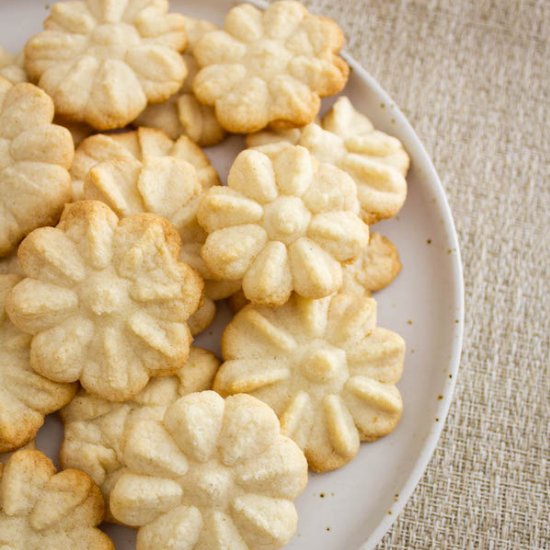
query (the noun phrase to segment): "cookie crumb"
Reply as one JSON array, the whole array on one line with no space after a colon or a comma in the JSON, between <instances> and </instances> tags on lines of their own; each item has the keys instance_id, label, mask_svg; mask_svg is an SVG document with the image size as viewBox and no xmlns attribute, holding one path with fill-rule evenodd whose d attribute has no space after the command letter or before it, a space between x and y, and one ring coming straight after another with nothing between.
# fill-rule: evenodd
<instances>
[{"instance_id":1,"label":"cookie crumb","mask_svg":"<svg viewBox=\"0 0 550 550\"><path fill-rule=\"evenodd\" d=\"M407 319L407 324L410 325L414 324L413 323L413 321L409 319L408 321Z\"/></svg>"},{"instance_id":2,"label":"cookie crumb","mask_svg":"<svg viewBox=\"0 0 550 550\"><path fill-rule=\"evenodd\" d=\"M435 419L436 422L439 422L439 418L437 416Z\"/></svg>"},{"instance_id":3,"label":"cookie crumb","mask_svg":"<svg viewBox=\"0 0 550 550\"><path fill-rule=\"evenodd\" d=\"M325 492L324 494L323 492L319 494L320 498L325 498Z\"/></svg>"},{"instance_id":4,"label":"cookie crumb","mask_svg":"<svg viewBox=\"0 0 550 550\"><path fill-rule=\"evenodd\" d=\"M426 243L429 245L433 242L432 241L431 239L427 239Z\"/></svg>"},{"instance_id":5,"label":"cookie crumb","mask_svg":"<svg viewBox=\"0 0 550 550\"><path fill-rule=\"evenodd\" d=\"M443 398L443 395L438 395L437 399L440 400L444 399Z\"/></svg>"},{"instance_id":6,"label":"cookie crumb","mask_svg":"<svg viewBox=\"0 0 550 550\"><path fill-rule=\"evenodd\" d=\"M330 527L326 527L326 531L331 531L331 528Z\"/></svg>"}]
</instances>

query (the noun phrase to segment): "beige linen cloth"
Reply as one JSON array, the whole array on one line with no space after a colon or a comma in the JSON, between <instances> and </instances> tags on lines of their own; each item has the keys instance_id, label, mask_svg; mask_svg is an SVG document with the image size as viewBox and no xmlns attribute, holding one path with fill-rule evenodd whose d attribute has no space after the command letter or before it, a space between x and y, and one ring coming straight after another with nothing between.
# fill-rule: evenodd
<instances>
[{"instance_id":1,"label":"beige linen cloth","mask_svg":"<svg viewBox=\"0 0 550 550\"><path fill-rule=\"evenodd\" d=\"M459 235L465 272L466 298L466 334L456 393L442 437L428 469L404 511L380 544L379 549L505 549L550 548L549 400L550 265L550 0L312 0L304 2L316 12L333 17L342 25L348 38L348 49L393 97L415 128L433 160L449 199Z\"/></svg>"}]
</instances>

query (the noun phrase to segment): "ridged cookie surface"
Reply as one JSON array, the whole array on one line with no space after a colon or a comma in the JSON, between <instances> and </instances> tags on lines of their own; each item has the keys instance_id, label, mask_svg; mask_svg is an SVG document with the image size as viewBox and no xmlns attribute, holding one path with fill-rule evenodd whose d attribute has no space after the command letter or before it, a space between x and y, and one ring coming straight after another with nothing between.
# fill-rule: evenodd
<instances>
[{"instance_id":1,"label":"ridged cookie surface","mask_svg":"<svg viewBox=\"0 0 550 550\"><path fill-rule=\"evenodd\" d=\"M184 396L168 408L162 420L137 422L130 429L124 442L123 457L127 470L120 475L111 493L111 511L119 521L139 528L137 546L138 550L156 550L160 548L186 548L190 549L228 548L232 550L279 549L291 539L297 527L297 515L293 501L304 488L307 481L307 462L294 442L280 434L279 422L271 409L259 400L247 395L232 396L225 400L216 393L209 391Z\"/></svg>"},{"instance_id":2,"label":"ridged cookie surface","mask_svg":"<svg viewBox=\"0 0 550 550\"><path fill-rule=\"evenodd\" d=\"M131 398L145 387L150 377L174 372L182 367L188 356L191 337L187 321L198 307L202 290L202 280L188 265L178 260L180 240L176 230L168 221L152 214L141 214L121 219L104 203L96 201L80 201L67 206L57 228L37 228L19 247L18 255L21 269L26 276L9 294L6 308L13 323L32 337L30 362L33 369L52 380L60 382L80 381L84 388L109 400L120 401Z\"/></svg>"},{"instance_id":3,"label":"ridged cookie surface","mask_svg":"<svg viewBox=\"0 0 550 550\"><path fill-rule=\"evenodd\" d=\"M336 94L344 87L347 81L349 69L345 62L338 54L344 43L343 32L333 20L310 14L301 3L294 1L273 2L264 12L249 4L241 4L230 10L226 16L223 30L208 33L194 46L193 53L201 68L193 83L193 90L200 102L214 107L219 123L229 131L239 133L255 132L267 126L287 128L301 126L312 122L319 112L320 98Z\"/></svg>"},{"instance_id":4,"label":"ridged cookie surface","mask_svg":"<svg viewBox=\"0 0 550 550\"><path fill-rule=\"evenodd\" d=\"M404 340L394 332L376 326L376 303L372 298L339 294L320 300L312 300L293 295L290 301L280 308L246 306L227 326L222 341L223 363L215 380L214 389L224 395L248 393L264 401L271 406L280 418L283 433L293 439L304 451L311 469L321 472L335 469L352 460L358 451L360 441L372 441L391 432L399 420L402 410L401 396L395 384L401 378L405 348Z\"/></svg>"},{"instance_id":5,"label":"ridged cookie surface","mask_svg":"<svg viewBox=\"0 0 550 550\"><path fill-rule=\"evenodd\" d=\"M44 23L44 31L31 38L25 48L25 67L30 77L54 99L57 113L69 119L86 123L99 130L122 128L136 118L145 108L148 102L158 103L167 99L179 89L186 75L186 68L180 54L186 45L183 15L168 13L169 0L86 0L78 2L58 2L53 5L49 16Z\"/></svg>"},{"instance_id":6,"label":"ridged cookie surface","mask_svg":"<svg viewBox=\"0 0 550 550\"><path fill-rule=\"evenodd\" d=\"M217 358L212 353L192 346L189 358L183 367L171 376L155 378L136 396L130 401L122 403L112 403L82 391L61 413L65 426L64 439L59 458L64 468L78 468L90 475L100 487L104 495L107 507L106 519L110 521L114 520L108 506L110 492L123 470L123 443L126 433L134 423L143 420L162 420L167 407L182 396L192 393L211 389L214 377L219 365Z\"/></svg>"},{"instance_id":7,"label":"ridged cookie surface","mask_svg":"<svg viewBox=\"0 0 550 550\"><path fill-rule=\"evenodd\" d=\"M309 298L320 298L336 292L342 284L342 265L357 258L368 243L368 228L358 216L359 208L354 181L347 174L332 165L320 163L303 147L283 144L274 154L250 150L240 153L230 170L227 187L215 187L209 190L202 201L198 213L198 221L209 234L201 251L202 257L213 274L221 279L242 280L244 294L251 302L274 306L286 303L292 291Z\"/></svg>"}]
</instances>

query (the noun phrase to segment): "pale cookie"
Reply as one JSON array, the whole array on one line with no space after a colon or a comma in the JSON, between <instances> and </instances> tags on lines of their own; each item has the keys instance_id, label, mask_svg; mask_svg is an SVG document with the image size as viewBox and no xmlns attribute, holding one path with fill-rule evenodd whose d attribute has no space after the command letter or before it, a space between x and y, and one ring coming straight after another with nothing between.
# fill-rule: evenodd
<instances>
[{"instance_id":1,"label":"pale cookie","mask_svg":"<svg viewBox=\"0 0 550 550\"><path fill-rule=\"evenodd\" d=\"M103 520L104 505L99 489L85 473L77 470L64 470L57 473L55 467L47 456L36 450L22 450L13 454L6 464L0 467L0 549L5 550L114 550L114 545L107 535L95 527Z\"/></svg>"},{"instance_id":2,"label":"pale cookie","mask_svg":"<svg viewBox=\"0 0 550 550\"><path fill-rule=\"evenodd\" d=\"M362 294L370 295L371 293L379 291L391 284L400 272L402 266L397 248L389 239L375 232L371 232L368 247L356 260L346 265L343 270L344 280L341 292L345 293Z\"/></svg>"},{"instance_id":3,"label":"pale cookie","mask_svg":"<svg viewBox=\"0 0 550 550\"><path fill-rule=\"evenodd\" d=\"M262 402L247 395L234 396L225 400L214 392L208 391L182 397L168 408L162 421L143 421L135 424L126 432L123 444L123 459L128 469L119 477L111 493L111 512L121 522L138 528L137 550L180 549L228 549L235 550L260 549L271 550L283 547L296 532L297 514L293 501L304 488L307 481L307 464L302 452L291 440L281 435L279 423L273 411Z\"/></svg>"},{"instance_id":4,"label":"pale cookie","mask_svg":"<svg viewBox=\"0 0 550 550\"><path fill-rule=\"evenodd\" d=\"M229 11L225 19L224 30L209 32L195 46L193 52L201 68L193 83L193 90L200 102L215 107L218 122L230 132L245 133L257 131L267 126L282 128L301 126L312 122L318 114L322 97L334 95L344 88L348 78L349 67L338 54L344 44L343 32L333 20L310 14L301 3L293 1L273 2L264 12L249 4L241 4Z\"/></svg>"},{"instance_id":5,"label":"pale cookie","mask_svg":"<svg viewBox=\"0 0 550 550\"><path fill-rule=\"evenodd\" d=\"M217 29L215 25L207 21L185 17L185 28L188 38L189 46L183 56L188 72L181 89L164 103L156 105L151 105L133 122L137 126L146 126L163 130L173 139L177 139L180 135L186 135L198 144L204 147L212 146L222 141L225 136L225 131L218 122L213 108L199 103L194 94L192 88L193 81L199 70L197 62L192 52L194 46L203 35Z\"/></svg>"},{"instance_id":6,"label":"pale cookie","mask_svg":"<svg viewBox=\"0 0 550 550\"><path fill-rule=\"evenodd\" d=\"M24 67L24 56L22 51L17 55L12 54L0 46L0 77L4 78L13 84L23 83L27 81L27 76Z\"/></svg>"},{"instance_id":7,"label":"pale cookie","mask_svg":"<svg viewBox=\"0 0 550 550\"><path fill-rule=\"evenodd\" d=\"M354 108L348 98L341 96L320 123L314 123L303 128L283 131L266 131L248 136L247 144L250 148L281 142L304 146L321 161L331 163L348 173L356 183L362 218L369 225L381 220L395 216L405 202L407 191L406 175L409 167L410 159L399 140L375 129L369 119Z\"/></svg>"},{"instance_id":8,"label":"pale cookie","mask_svg":"<svg viewBox=\"0 0 550 550\"><path fill-rule=\"evenodd\" d=\"M0 76L0 257L7 255L15 248L23 237L37 227L56 223L65 203L71 198L69 169L73 160L74 148L70 134L66 129L52 124L54 109L52 101L42 90L28 83L13 85Z\"/></svg>"},{"instance_id":9,"label":"pale cookie","mask_svg":"<svg viewBox=\"0 0 550 550\"><path fill-rule=\"evenodd\" d=\"M25 67L30 77L54 99L57 113L71 120L84 122L99 130L122 128L136 118L149 103L159 103L167 99L179 89L186 75L186 68L180 53L186 45L183 15L168 13L168 0L86 0L82 1L59 2L53 5L49 16L44 23L44 31L30 39L25 48Z\"/></svg>"},{"instance_id":10,"label":"pale cookie","mask_svg":"<svg viewBox=\"0 0 550 550\"><path fill-rule=\"evenodd\" d=\"M187 360L191 338L187 320L197 309L202 291L202 280L187 264L178 261L180 239L174 227L167 220L151 214L140 214L119 220L115 213L103 203L96 201L80 201L67 206L57 227L38 228L22 242L18 252L20 266L26 277L12 289L7 299L6 308L13 324L32 336L30 365L37 372L57 382L72 382L79 380L87 391L113 401L130 399L145 387L151 377L176 372Z\"/></svg>"},{"instance_id":11,"label":"pale cookie","mask_svg":"<svg viewBox=\"0 0 550 550\"><path fill-rule=\"evenodd\" d=\"M275 309L247 306L227 326L222 339L222 350L225 363L220 367L213 388L223 395L248 393L264 401L274 409L280 419L283 433L293 439L304 451L312 470L322 472L339 468L354 458L358 451L360 441L372 441L389 433L394 429L402 413L402 400L396 385L402 374L405 346L403 339L394 332L376 326L376 302L371 298L339 294L320 300L310 300L294 295L288 303Z\"/></svg>"},{"instance_id":12,"label":"pale cookie","mask_svg":"<svg viewBox=\"0 0 550 550\"><path fill-rule=\"evenodd\" d=\"M76 391L76 385L53 382L36 373L31 369L30 356L31 336L20 331L11 323L5 311L6 296L23 277L11 274L9 275L0 275L0 453L12 451L26 444L34 438L44 422L44 417L66 405L73 397Z\"/></svg>"},{"instance_id":13,"label":"pale cookie","mask_svg":"<svg viewBox=\"0 0 550 550\"><path fill-rule=\"evenodd\" d=\"M200 348L192 347L189 358L183 367L172 376L153 379L133 400L123 403L112 403L82 391L61 413L65 425L64 438L60 453L60 459L64 468L78 468L90 475L102 490L107 507L106 512L106 520L113 521L108 505L110 492L122 472L123 465L122 446L124 433L136 422L143 420L162 420L167 407L173 403L180 397L187 394L211 389L214 376L219 366L219 361L213 354Z\"/></svg>"},{"instance_id":14,"label":"pale cookie","mask_svg":"<svg viewBox=\"0 0 550 550\"><path fill-rule=\"evenodd\" d=\"M203 259L216 277L229 280L241 280L244 293L251 302L272 306L281 305L287 301L292 291L306 297L319 298L335 293L342 285L342 265L358 257L368 243L368 228L358 216L359 209L354 182L346 173L331 165L320 163L303 147L285 146L271 156L252 150L243 151L236 159L229 173L228 187L215 187L209 190L199 208L198 221L209 234L201 252Z\"/></svg>"}]
</instances>

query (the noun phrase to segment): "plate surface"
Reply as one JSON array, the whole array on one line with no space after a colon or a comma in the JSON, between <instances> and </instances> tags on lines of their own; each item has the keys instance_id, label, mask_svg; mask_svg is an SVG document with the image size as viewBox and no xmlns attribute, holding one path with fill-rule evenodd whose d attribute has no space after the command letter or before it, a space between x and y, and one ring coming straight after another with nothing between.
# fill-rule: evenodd
<instances>
[{"instance_id":1,"label":"plate surface","mask_svg":"<svg viewBox=\"0 0 550 550\"><path fill-rule=\"evenodd\" d=\"M390 237L399 249L404 268L397 280L387 289L377 294L379 325L397 331L408 342L404 375L399 385L404 401L404 415L397 429L389 436L375 443L363 444L357 458L341 470L323 475L311 475L309 484L297 503L300 520L297 535L287 548L294 550L309 550L316 547L325 550L371 549L381 539L405 504L424 471L438 440L452 397L460 356L463 320L463 285L459 250L452 218L440 181L426 152L412 128L387 94L352 58L347 58L353 70L345 93L359 109L371 119L376 127L399 138L412 158L412 166L408 177L409 193L405 206L397 218L378 224L376 230ZM0 33L2 46L17 52L29 37L40 30L49 2L42 0L2 0L0 7ZM172 9L221 24L225 12L236 3L229 0L171 0ZM207 152L224 180L232 160L243 146L241 137L233 137ZM60 421L53 415L38 435L38 447L56 459L62 433ZM198 339L199 344L219 353L219 336L229 314L224 308L214 326ZM105 530L114 537L118 550L134 549L135 534L130 529L106 525ZM324 101L323 110L327 109L333 101Z\"/></svg>"}]
</instances>

